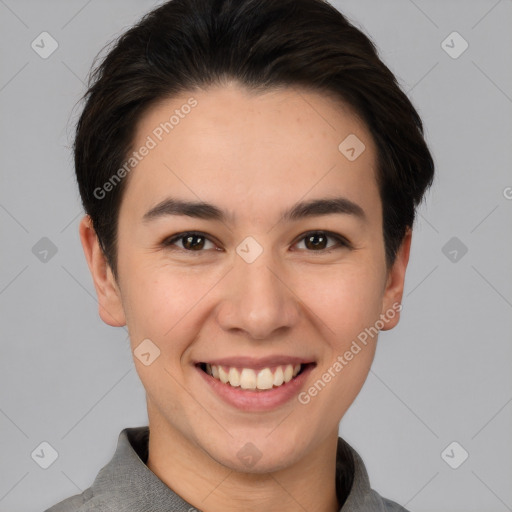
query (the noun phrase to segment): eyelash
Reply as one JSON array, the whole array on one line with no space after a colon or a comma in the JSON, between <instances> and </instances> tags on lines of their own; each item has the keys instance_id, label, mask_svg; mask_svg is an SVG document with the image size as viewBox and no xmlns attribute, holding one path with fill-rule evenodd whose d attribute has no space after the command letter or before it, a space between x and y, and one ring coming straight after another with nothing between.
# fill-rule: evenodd
<instances>
[{"instance_id":1,"label":"eyelash","mask_svg":"<svg viewBox=\"0 0 512 512\"><path fill-rule=\"evenodd\" d=\"M352 247L349 241L340 235L329 231L321 230L313 230L301 235L301 238L297 240L294 245L305 240L308 236L317 235L323 235L329 238L331 238L337 241L338 245L329 248L316 250L307 250L305 252L325 254L329 254L334 250L344 248L351 249ZM202 232L192 231L177 234L167 238L160 244L164 247L169 248L174 245L174 243L187 237L188 236L195 236L203 238L215 244L211 239ZM206 250L203 249L195 251L176 247L177 250L191 254L199 255Z\"/></svg>"}]
</instances>

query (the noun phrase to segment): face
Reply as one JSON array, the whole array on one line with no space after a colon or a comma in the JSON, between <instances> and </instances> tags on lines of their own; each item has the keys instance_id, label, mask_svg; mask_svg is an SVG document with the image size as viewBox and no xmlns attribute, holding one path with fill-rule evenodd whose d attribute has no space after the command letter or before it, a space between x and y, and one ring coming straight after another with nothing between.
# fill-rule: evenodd
<instances>
[{"instance_id":1,"label":"face","mask_svg":"<svg viewBox=\"0 0 512 512\"><path fill-rule=\"evenodd\" d=\"M338 431L339 422L366 380L375 351L375 327L386 330L397 324L411 237L408 233L392 269L386 269L382 221L382 207L376 180L376 148L366 127L347 106L319 94L288 88L255 95L234 84L181 95L152 107L139 122L133 147L153 146L130 173L118 217L118 282L114 281L84 217L81 227L82 240L98 293L101 317L110 325L128 325L135 366L146 391L150 423L208 454L214 460L234 470L248 471L244 450L262 455L251 471L271 471L293 464ZM178 114L167 134L161 127L178 110Z\"/></svg>"}]
</instances>

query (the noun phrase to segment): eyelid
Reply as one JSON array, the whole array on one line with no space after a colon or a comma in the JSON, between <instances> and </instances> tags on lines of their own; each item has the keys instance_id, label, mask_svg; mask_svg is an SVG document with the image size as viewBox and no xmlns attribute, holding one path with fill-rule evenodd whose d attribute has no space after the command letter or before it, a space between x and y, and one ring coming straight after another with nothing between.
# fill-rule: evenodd
<instances>
[{"instance_id":1,"label":"eyelid","mask_svg":"<svg viewBox=\"0 0 512 512\"><path fill-rule=\"evenodd\" d=\"M310 230L300 235L295 240L292 245L294 246L309 236L316 234L324 235L328 238L334 239L337 243L337 245L328 248L315 251L313 250L306 250L307 253L325 254L329 253L336 249L345 248L352 249L353 247L350 241L342 235L326 230L316 229L318 230ZM203 238L218 246L219 244L210 236L203 232L197 231L186 231L165 238L161 244L164 247L169 247L174 245L174 243L188 236L198 236ZM176 249L182 252L197 254L198 255L206 250L193 251L176 247Z\"/></svg>"}]
</instances>

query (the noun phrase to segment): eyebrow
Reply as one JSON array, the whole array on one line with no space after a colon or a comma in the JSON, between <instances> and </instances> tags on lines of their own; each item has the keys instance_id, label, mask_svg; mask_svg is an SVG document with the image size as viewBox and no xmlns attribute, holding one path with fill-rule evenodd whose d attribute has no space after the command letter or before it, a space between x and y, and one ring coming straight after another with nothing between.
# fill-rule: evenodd
<instances>
[{"instance_id":1,"label":"eyebrow","mask_svg":"<svg viewBox=\"0 0 512 512\"><path fill-rule=\"evenodd\" d=\"M333 198L323 198L300 202L295 204L288 210L282 212L279 222L294 221L309 217L320 216L334 214L342 214L351 215L365 222L367 221L367 217L362 207L356 203L344 197L335 197ZM156 219L168 216L186 216L194 218L224 222L229 219L233 219L233 215L210 203L198 201L186 201L169 197L159 203L144 214L142 222L146 223Z\"/></svg>"}]
</instances>

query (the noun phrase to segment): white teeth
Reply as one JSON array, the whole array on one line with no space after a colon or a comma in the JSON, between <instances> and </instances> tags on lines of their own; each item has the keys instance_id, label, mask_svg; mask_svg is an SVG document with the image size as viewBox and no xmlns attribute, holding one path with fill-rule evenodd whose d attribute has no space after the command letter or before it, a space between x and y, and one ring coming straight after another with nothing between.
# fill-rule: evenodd
<instances>
[{"instance_id":1,"label":"white teeth","mask_svg":"<svg viewBox=\"0 0 512 512\"><path fill-rule=\"evenodd\" d=\"M251 369L244 368L241 372L240 377L240 387L243 389L248 389L252 390L256 389L256 372ZM230 378L230 385L234 385L231 380ZM230 372L231 374L231 369Z\"/></svg>"},{"instance_id":2,"label":"white teeth","mask_svg":"<svg viewBox=\"0 0 512 512\"><path fill-rule=\"evenodd\" d=\"M265 368L258 373L256 387L259 389L271 389L273 386L273 376L271 371L269 368Z\"/></svg>"},{"instance_id":3,"label":"white teeth","mask_svg":"<svg viewBox=\"0 0 512 512\"><path fill-rule=\"evenodd\" d=\"M273 385L275 386L279 386L283 384L284 380L283 370L281 366L278 366L274 374Z\"/></svg>"},{"instance_id":4,"label":"white teeth","mask_svg":"<svg viewBox=\"0 0 512 512\"><path fill-rule=\"evenodd\" d=\"M229 382L232 386L236 387L240 386L240 374L236 368L231 367L229 370Z\"/></svg>"},{"instance_id":5,"label":"white teeth","mask_svg":"<svg viewBox=\"0 0 512 512\"><path fill-rule=\"evenodd\" d=\"M219 377L222 383L228 383L229 379L229 377L228 372L225 371L222 366L218 366Z\"/></svg>"},{"instance_id":6,"label":"white teeth","mask_svg":"<svg viewBox=\"0 0 512 512\"><path fill-rule=\"evenodd\" d=\"M206 372L210 375L224 383L229 383L231 386L249 390L267 390L281 385L288 382L300 372L301 364L292 365L292 364L276 366L274 373L269 367L256 371L250 368L242 368L241 371L234 367L226 368L221 366L213 365L206 363Z\"/></svg>"},{"instance_id":7,"label":"white teeth","mask_svg":"<svg viewBox=\"0 0 512 512\"><path fill-rule=\"evenodd\" d=\"M292 379L293 375L293 366L291 365L287 365L283 373L284 373L284 382L286 383L290 381Z\"/></svg>"}]
</instances>

